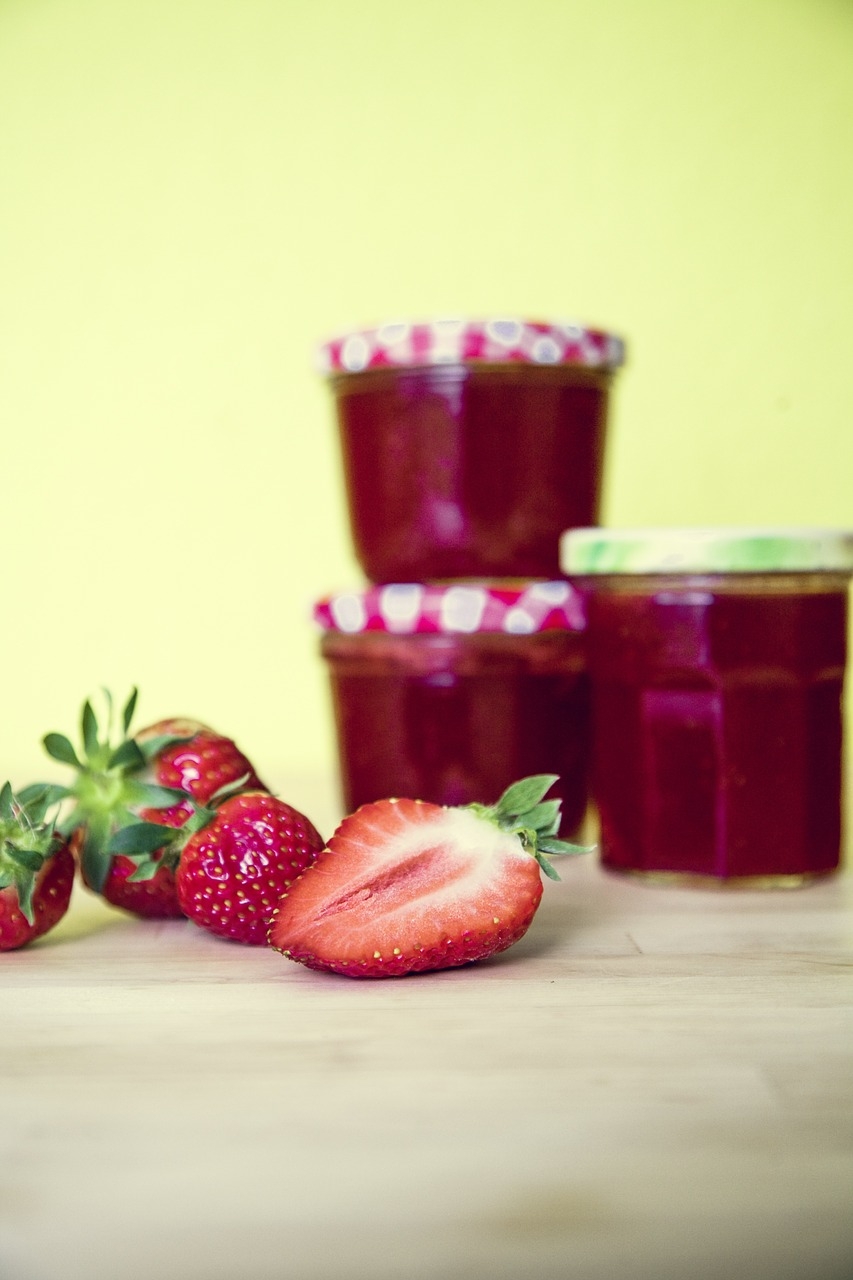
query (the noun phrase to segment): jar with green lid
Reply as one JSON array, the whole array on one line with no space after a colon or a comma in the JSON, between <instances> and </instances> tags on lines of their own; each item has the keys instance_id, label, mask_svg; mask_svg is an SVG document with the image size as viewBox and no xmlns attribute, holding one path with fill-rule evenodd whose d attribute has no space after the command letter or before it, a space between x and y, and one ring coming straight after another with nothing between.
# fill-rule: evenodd
<instances>
[{"instance_id":1,"label":"jar with green lid","mask_svg":"<svg viewBox=\"0 0 853 1280\"><path fill-rule=\"evenodd\" d=\"M586 597L588 666L592 685L593 743L593 795L599 817L602 862L612 870L699 882L775 886L794 886L839 868L842 830L842 698L846 659L848 585L853 566L853 535L832 530L720 529L574 530L562 539L562 569Z\"/></svg>"}]
</instances>

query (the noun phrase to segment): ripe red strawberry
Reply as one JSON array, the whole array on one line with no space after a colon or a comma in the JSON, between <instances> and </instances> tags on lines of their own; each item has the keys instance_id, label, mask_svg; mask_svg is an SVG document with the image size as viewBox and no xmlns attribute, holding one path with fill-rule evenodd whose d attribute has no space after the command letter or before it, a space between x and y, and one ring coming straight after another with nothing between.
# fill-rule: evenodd
<instances>
[{"instance_id":1,"label":"ripe red strawberry","mask_svg":"<svg viewBox=\"0 0 853 1280\"><path fill-rule=\"evenodd\" d=\"M160 721L136 733L134 739L148 759L152 778L158 784L185 792L204 806L225 786L241 779L245 789L268 790L256 773L253 765L230 738L225 737L201 722L186 718L174 718ZM150 820L178 826L190 816L192 805L179 804L169 809L161 809Z\"/></svg>"},{"instance_id":2,"label":"ripe red strawberry","mask_svg":"<svg viewBox=\"0 0 853 1280\"><path fill-rule=\"evenodd\" d=\"M137 696L135 689L123 709L121 739L114 745L112 702L107 693L108 724L103 737L90 701L84 703L81 722L82 752L79 757L68 738L51 732L43 742L49 756L75 769L75 781L63 792L74 804L61 829L74 837L84 883L115 905L148 918L183 917L175 892L174 873L176 857L165 857L149 838L144 854L111 853L108 845L114 832L139 819L173 828L181 827L195 809L191 799L204 804L225 784L237 783L264 789L250 761L230 739L194 719L165 719L129 737Z\"/></svg>"},{"instance_id":3,"label":"ripe red strawberry","mask_svg":"<svg viewBox=\"0 0 853 1280\"><path fill-rule=\"evenodd\" d=\"M74 861L66 840L56 836L53 822L46 821L47 810L56 799L51 788L37 785L15 795L8 782L0 790L0 951L17 949L52 929L67 911L73 886Z\"/></svg>"},{"instance_id":4,"label":"ripe red strawberry","mask_svg":"<svg viewBox=\"0 0 853 1280\"><path fill-rule=\"evenodd\" d=\"M504 950L525 935L543 895L540 869L557 878L545 855L584 852L580 847L558 840L560 801L542 801L557 777L543 774L512 785L494 806L446 807L409 799L385 800L365 805L343 821L320 856L285 894L274 914L268 938L273 948L309 967L355 977L387 977L462 965Z\"/></svg>"},{"instance_id":5,"label":"ripe red strawberry","mask_svg":"<svg viewBox=\"0 0 853 1280\"><path fill-rule=\"evenodd\" d=\"M83 844L84 828L78 828L71 837L71 846L81 868L81 876L87 887L92 888L113 905L147 919L184 919L184 914L178 905L175 883L176 857L172 857L165 846L149 853L143 858L120 853L112 854L107 844L108 870L99 892L85 870L80 854ZM184 806L175 806L167 810L143 809L139 812L147 821L170 827L180 827L183 821Z\"/></svg>"},{"instance_id":6,"label":"ripe red strawberry","mask_svg":"<svg viewBox=\"0 0 853 1280\"><path fill-rule=\"evenodd\" d=\"M262 791L242 792L222 801L208 823L188 837L181 853L176 876L178 900L184 913L202 927L219 936L254 945L265 943L271 915L283 893L323 848L323 840L307 818L280 799ZM130 827L126 834L131 839L134 831Z\"/></svg>"}]
</instances>

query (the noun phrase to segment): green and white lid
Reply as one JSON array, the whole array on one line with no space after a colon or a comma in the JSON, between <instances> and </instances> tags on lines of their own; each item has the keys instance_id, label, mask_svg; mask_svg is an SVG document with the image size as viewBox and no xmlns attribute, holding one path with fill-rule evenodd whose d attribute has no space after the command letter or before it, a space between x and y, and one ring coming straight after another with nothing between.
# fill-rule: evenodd
<instances>
[{"instance_id":1,"label":"green and white lid","mask_svg":"<svg viewBox=\"0 0 853 1280\"><path fill-rule=\"evenodd\" d=\"M661 528L627 529L587 528L566 531L561 538L561 568L568 576L593 574L823 572L853 573L853 531L813 528L748 528L723 526L710 528Z\"/></svg>"}]
</instances>

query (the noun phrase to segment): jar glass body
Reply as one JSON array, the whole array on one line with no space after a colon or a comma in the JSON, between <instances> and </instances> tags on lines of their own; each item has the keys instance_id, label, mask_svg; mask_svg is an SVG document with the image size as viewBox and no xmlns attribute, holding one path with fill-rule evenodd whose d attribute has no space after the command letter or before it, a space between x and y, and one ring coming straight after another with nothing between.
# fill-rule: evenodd
<instances>
[{"instance_id":1,"label":"jar glass body","mask_svg":"<svg viewBox=\"0 0 853 1280\"><path fill-rule=\"evenodd\" d=\"M589 739L589 701L582 638L575 632L556 630L521 636L485 633L466 635L398 635L376 632L348 635L329 631L320 643L329 670L344 803L348 812L365 803L393 796L407 796L447 805L494 802L509 784L531 774L554 773L561 779L550 794L562 797L563 834L575 834L584 819L588 793Z\"/></svg>"},{"instance_id":2,"label":"jar glass body","mask_svg":"<svg viewBox=\"0 0 853 1280\"><path fill-rule=\"evenodd\" d=\"M842 700L847 634L847 575L813 573L623 574L587 578L587 638L593 702L593 795L599 813L602 863L615 870L750 884L794 884L836 870L840 860L842 789Z\"/></svg>"},{"instance_id":3,"label":"jar glass body","mask_svg":"<svg viewBox=\"0 0 853 1280\"><path fill-rule=\"evenodd\" d=\"M598 523L609 389L613 372L573 365L543 366L522 362L499 364L466 363L374 369L332 376L351 531L356 557L372 582L417 581L458 578L552 578L559 575L559 537L565 529Z\"/></svg>"}]
</instances>

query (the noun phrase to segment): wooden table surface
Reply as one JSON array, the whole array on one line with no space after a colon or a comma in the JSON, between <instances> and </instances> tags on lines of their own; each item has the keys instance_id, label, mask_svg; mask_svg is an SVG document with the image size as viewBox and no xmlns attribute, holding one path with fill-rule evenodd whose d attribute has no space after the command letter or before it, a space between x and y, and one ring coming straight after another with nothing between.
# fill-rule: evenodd
<instances>
[{"instance_id":1,"label":"wooden table surface","mask_svg":"<svg viewBox=\"0 0 853 1280\"><path fill-rule=\"evenodd\" d=\"M608 876L588 857L563 865L527 937L503 956L477 966L401 980L362 982L311 973L268 950L224 943L186 923L147 923L119 914L78 887L70 915L51 935L28 949L0 957L0 1086L0 1278L6 1280L457 1280L719 1280L843 1280L853 1272L853 882L847 874L799 891L756 893L656 888Z\"/></svg>"}]
</instances>

